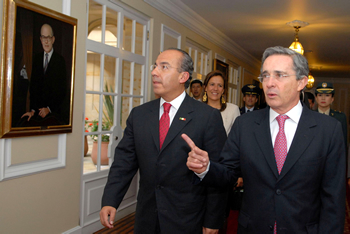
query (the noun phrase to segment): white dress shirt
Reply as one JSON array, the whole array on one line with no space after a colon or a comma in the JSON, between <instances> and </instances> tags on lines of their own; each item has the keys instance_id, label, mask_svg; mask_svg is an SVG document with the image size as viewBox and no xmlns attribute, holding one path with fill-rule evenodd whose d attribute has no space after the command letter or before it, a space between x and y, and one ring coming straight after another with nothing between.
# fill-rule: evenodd
<instances>
[{"instance_id":1,"label":"white dress shirt","mask_svg":"<svg viewBox=\"0 0 350 234\"><path fill-rule=\"evenodd\" d=\"M300 100L297 105L292 108L292 109L283 115L288 115L289 119L286 119L284 127L286 137L287 141L287 151L289 151L289 149L293 140L302 112L302 108L303 108L300 102ZM279 130L279 126L277 121L276 118L279 114L276 112L271 108L270 109L269 117L270 123L270 128L273 146L274 146L275 140Z\"/></svg>"},{"instance_id":2,"label":"white dress shirt","mask_svg":"<svg viewBox=\"0 0 350 234\"><path fill-rule=\"evenodd\" d=\"M171 106L169 113L170 122L169 127L170 128L172 122L177 112L186 96L186 92L185 91L173 100L170 102ZM166 101L162 98L160 100L159 119L160 119L164 112L164 108L163 105Z\"/></svg>"},{"instance_id":3,"label":"white dress shirt","mask_svg":"<svg viewBox=\"0 0 350 234\"><path fill-rule=\"evenodd\" d=\"M48 56L48 63L49 63L53 53L53 47L52 49L48 54L47 52ZM45 65L46 52L44 51L43 66L44 69Z\"/></svg>"},{"instance_id":4,"label":"white dress shirt","mask_svg":"<svg viewBox=\"0 0 350 234\"><path fill-rule=\"evenodd\" d=\"M247 110L252 111L254 110L254 107L250 108L250 109L245 106L245 113L246 113L249 111Z\"/></svg>"}]
</instances>

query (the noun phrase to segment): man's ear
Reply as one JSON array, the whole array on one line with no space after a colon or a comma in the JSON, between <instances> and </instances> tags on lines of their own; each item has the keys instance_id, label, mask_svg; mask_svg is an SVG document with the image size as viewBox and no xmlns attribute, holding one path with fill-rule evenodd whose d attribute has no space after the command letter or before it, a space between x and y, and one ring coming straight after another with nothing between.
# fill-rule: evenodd
<instances>
[{"instance_id":1,"label":"man's ear","mask_svg":"<svg viewBox=\"0 0 350 234\"><path fill-rule=\"evenodd\" d=\"M305 75L302 79L298 80L298 91L299 91L303 90L306 85L307 85L308 81L308 77L306 76Z\"/></svg>"},{"instance_id":2,"label":"man's ear","mask_svg":"<svg viewBox=\"0 0 350 234\"><path fill-rule=\"evenodd\" d=\"M189 72L182 72L180 77L179 82L182 84L184 84L189 78L190 77Z\"/></svg>"}]
</instances>

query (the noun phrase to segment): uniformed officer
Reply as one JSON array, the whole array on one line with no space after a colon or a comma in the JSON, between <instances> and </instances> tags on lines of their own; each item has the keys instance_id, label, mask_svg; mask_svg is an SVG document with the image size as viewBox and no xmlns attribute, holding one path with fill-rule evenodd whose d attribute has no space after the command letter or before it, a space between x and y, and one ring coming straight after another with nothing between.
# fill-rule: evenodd
<instances>
[{"instance_id":1,"label":"uniformed officer","mask_svg":"<svg viewBox=\"0 0 350 234\"><path fill-rule=\"evenodd\" d=\"M324 114L331 116L335 118L339 121L341 122L344 136L344 139L346 144L344 145L347 145L347 126L346 115L340 111L337 111L330 108L334 100L334 95L335 91L333 87L333 84L328 82L324 82L318 84L315 91L316 99L316 100L318 104L318 112Z\"/></svg>"},{"instance_id":2,"label":"uniformed officer","mask_svg":"<svg viewBox=\"0 0 350 234\"><path fill-rule=\"evenodd\" d=\"M248 84L244 86L243 86L241 90L243 94L244 107L240 108L240 113L241 115L248 112L255 110L258 110L259 108L255 106L258 101L260 93L260 88L257 86L252 84Z\"/></svg>"},{"instance_id":3,"label":"uniformed officer","mask_svg":"<svg viewBox=\"0 0 350 234\"><path fill-rule=\"evenodd\" d=\"M344 136L345 144L346 147L347 145L347 126L346 115L340 111L337 111L330 108L331 105L334 100L334 95L335 91L333 87L333 84L328 82L324 82L318 84L315 91L316 99L316 100L318 104L318 112L331 116L335 118L339 121L341 122ZM347 174L349 187L350 185L350 159L348 156L348 172Z\"/></svg>"}]
</instances>

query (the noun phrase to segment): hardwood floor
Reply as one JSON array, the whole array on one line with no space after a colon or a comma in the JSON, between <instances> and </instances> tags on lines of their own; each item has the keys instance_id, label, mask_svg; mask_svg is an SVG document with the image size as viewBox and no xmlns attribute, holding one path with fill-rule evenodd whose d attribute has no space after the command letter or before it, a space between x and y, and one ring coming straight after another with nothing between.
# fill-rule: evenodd
<instances>
[{"instance_id":1,"label":"hardwood floor","mask_svg":"<svg viewBox=\"0 0 350 234\"><path fill-rule=\"evenodd\" d=\"M94 233L95 234L133 234L134 226L135 213L133 213L119 220L114 223L114 228L110 229L106 228L100 230Z\"/></svg>"},{"instance_id":2,"label":"hardwood floor","mask_svg":"<svg viewBox=\"0 0 350 234\"><path fill-rule=\"evenodd\" d=\"M133 213L119 220L114 223L114 227L113 229L109 229L105 228L98 231L93 234L132 234L134 233L133 229L134 225L134 218L135 213ZM347 189L346 210L346 215L344 229L344 234L348 233L350 234L350 206L349 208L350 200L350 190L348 186L347 185ZM228 229L226 233L228 234L232 234L236 233L236 228L237 228L236 224L232 226L230 220L228 223ZM235 217L231 218L237 219L236 215Z\"/></svg>"}]
</instances>

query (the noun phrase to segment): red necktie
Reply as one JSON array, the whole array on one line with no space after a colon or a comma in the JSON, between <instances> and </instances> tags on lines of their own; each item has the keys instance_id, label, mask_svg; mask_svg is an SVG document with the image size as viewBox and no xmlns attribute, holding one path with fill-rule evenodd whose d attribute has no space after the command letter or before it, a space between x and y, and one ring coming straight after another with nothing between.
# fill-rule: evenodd
<instances>
[{"instance_id":1,"label":"red necktie","mask_svg":"<svg viewBox=\"0 0 350 234\"><path fill-rule=\"evenodd\" d=\"M284 130L284 128L285 120L289 118L288 116L284 115L280 115L276 117L277 122L278 120L279 130L275 140L274 149L275 158L279 174L280 174L284 164L287 154L287 143L286 136ZM274 230L274 234L278 233L277 232L277 225L275 221Z\"/></svg>"},{"instance_id":2,"label":"red necktie","mask_svg":"<svg viewBox=\"0 0 350 234\"><path fill-rule=\"evenodd\" d=\"M169 112L171 105L170 103L164 103L163 106L164 112L160 119L159 124L159 135L160 149L161 149L165 138L169 129L170 121Z\"/></svg>"}]
</instances>

